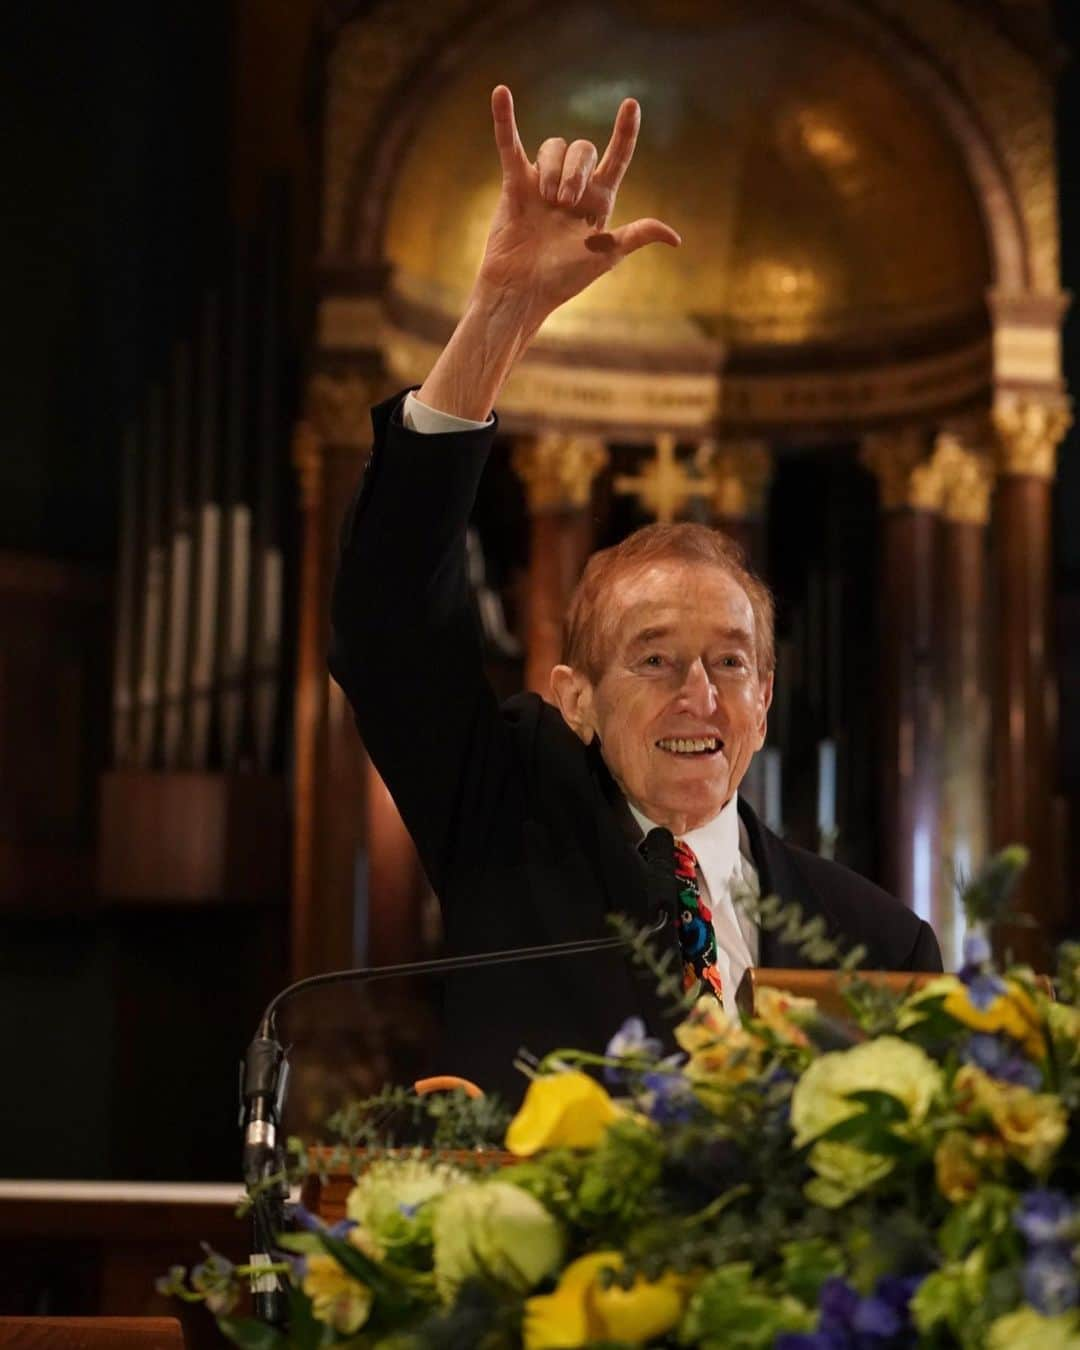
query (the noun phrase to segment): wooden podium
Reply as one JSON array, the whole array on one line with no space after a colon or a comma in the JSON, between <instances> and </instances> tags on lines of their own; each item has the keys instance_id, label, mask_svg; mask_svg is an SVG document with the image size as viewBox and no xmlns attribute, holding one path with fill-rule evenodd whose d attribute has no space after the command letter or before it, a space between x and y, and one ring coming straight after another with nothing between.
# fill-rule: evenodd
<instances>
[{"instance_id":1,"label":"wooden podium","mask_svg":"<svg viewBox=\"0 0 1080 1350\"><path fill-rule=\"evenodd\" d=\"M829 1016L843 1018L850 1015L843 994L843 987L846 976L834 970L820 969L750 968L746 971L736 994L737 1005L743 1013L751 1016L755 1008L757 990L767 988L777 989L796 997L814 999L821 1011ZM902 996L915 992L941 975L935 972L854 971L858 978Z\"/></svg>"}]
</instances>

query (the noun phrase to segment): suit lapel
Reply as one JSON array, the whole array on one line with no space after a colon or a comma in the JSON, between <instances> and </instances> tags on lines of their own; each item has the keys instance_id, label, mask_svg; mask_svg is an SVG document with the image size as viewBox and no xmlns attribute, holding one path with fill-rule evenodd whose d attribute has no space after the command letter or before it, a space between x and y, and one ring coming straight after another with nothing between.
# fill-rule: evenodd
<instances>
[{"instance_id":1,"label":"suit lapel","mask_svg":"<svg viewBox=\"0 0 1080 1350\"><path fill-rule=\"evenodd\" d=\"M746 829L753 860L759 876L761 898L776 895L785 903L797 902L801 907L805 920L819 915L828 916L822 901L795 866L790 851L780 838L763 825L747 802L741 796L738 803L739 815ZM779 934L762 928L760 932L758 966L768 968L805 968L812 965L794 945L784 941Z\"/></svg>"},{"instance_id":2,"label":"suit lapel","mask_svg":"<svg viewBox=\"0 0 1080 1350\"><path fill-rule=\"evenodd\" d=\"M656 903L660 898L651 894L656 882L638 848L641 832L621 792L611 776L594 740L587 750L590 773L602 802L596 819L597 839L596 857L609 911L625 914L637 925L651 924L655 918ZM625 964L631 997L650 1032L658 1035L673 1048L668 1019L657 996L653 975L634 966L627 958ZM668 943L678 946L674 929L669 927L652 940L658 956ZM672 869L670 884L674 896L676 880Z\"/></svg>"}]
</instances>

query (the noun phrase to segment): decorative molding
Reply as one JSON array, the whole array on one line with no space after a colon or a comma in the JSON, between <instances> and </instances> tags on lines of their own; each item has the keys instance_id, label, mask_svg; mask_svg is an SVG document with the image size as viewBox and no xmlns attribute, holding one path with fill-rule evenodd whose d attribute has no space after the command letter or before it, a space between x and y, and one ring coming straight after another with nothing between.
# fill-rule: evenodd
<instances>
[{"instance_id":1,"label":"decorative molding","mask_svg":"<svg viewBox=\"0 0 1080 1350\"><path fill-rule=\"evenodd\" d=\"M697 466L709 475L713 483L712 510L715 516L729 520L759 519L764 513L766 496L773 472L773 461L766 442L756 439L705 441L699 447L696 459Z\"/></svg>"},{"instance_id":2,"label":"decorative molding","mask_svg":"<svg viewBox=\"0 0 1080 1350\"><path fill-rule=\"evenodd\" d=\"M370 408L379 396L373 382L354 374L334 376L319 372L308 380L306 400L306 417L314 432L325 445L367 448L370 442L368 431Z\"/></svg>"},{"instance_id":3,"label":"decorative molding","mask_svg":"<svg viewBox=\"0 0 1080 1350\"><path fill-rule=\"evenodd\" d=\"M936 511L941 510L944 486L940 468L928 454L926 429L920 426L905 426L889 431L869 433L864 439L859 461L877 477L882 509L888 512L906 509Z\"/></svg>"},{"instance_id":4,"label":"decorative molding","mask_svg":"<svg viewBox=\"0 0 1080 1350\"><path fill-rule=\"evenodd\" d=\"M998 473L1004 476L1026 476L1050 481L1055 477L1057 447L1072 423L1072 416L1068 407L1059 402L1010 397L999 399L992 410L992 420L996 438L996 457Z\"/></svg>"},{"instance_id":5,"label":"decorative molding","mask_svg":"<svg viewBox=\"0 0 1080 1350\"><path fill-rule=\"evenodd\" d=\"M616 494L636 496L642 507L659 522L670 523L692 497L712 498L715 486L707 479L696 478L689 474L676 457L677 438L671 433L663 433L656 437L654 457L642 461L638 475L618 475L613 483Z\"/></svg>"},{"instance_id":6,"label":"decorative molding","mask_svg":"<svg viewBox=\"0 0 1080 1350\"><path fill-rule=\"evenodd\" d=\"M941 482L941 508L943 519L953 523L985 526L989 523L991 498L994 479L992 462L989 455L968 447L955 431L942 431L936 437L932 459Z\"/></svg>"},{"instance_id":7,"label":"decorative molding","mask_svg":"<svg viewBox=\"0 0 1080 1350\"><path fill-rule=\"evenodd\" d=\"M609 461L607 448L599 437L569 434L552 431L519 439L513 448L512 465L525 487L530 514L548 511L583 509L589 504L593 480Z\"/></svg>"},{"instance_id":8,"label":"decorative molding","mask_svg":"<svg viewBox=\"0 0 1080 1350\"><path fill-rule=\"evenodd\" d=\"M717 433L772 439L775 433L821 428L824 434L862 433L868 424L906 417L933 422L957 408L988 401L991 385L990 338L984 337L944 353L882 365L822 370L757 372L658 369L659 356L640 369L628 354L625 369L592 362L585 346L578 346L574 364L555 361L550 353L534 348L516 367L498 399L503 430L529 432L550 425L553 420L603 435L608 440L653 435L662 430L677 430L690 440ZM421 382L440 352L440 345L386 323L383 350L388 375L396 388Z\"/></svg>"}]
</instances>

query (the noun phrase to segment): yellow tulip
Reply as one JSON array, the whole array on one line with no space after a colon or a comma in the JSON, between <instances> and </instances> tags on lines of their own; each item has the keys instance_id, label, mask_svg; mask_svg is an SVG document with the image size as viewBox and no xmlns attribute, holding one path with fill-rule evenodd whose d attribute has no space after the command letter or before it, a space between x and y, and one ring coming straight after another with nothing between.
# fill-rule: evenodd
<instances>
[{"instance_id":1,"label":"yellow tulip","mask_svg":"<svg viewBox=\"0 0 1080 1350\"><path fill-rule=\"evenodd\" d=\"M673 1329L681 1319L691 1283L687 1278L668 1273L653 1283L637 1277L629 1290L616 1285L601 1287L601 1271L618 1271L623 1265L623 1257L617 1251L602 1251L583 1256L566 1268L554 1293L526 1300L523 1333L525 1350L567 1350L594 1342L616 1341L625 1344L642 1344Z\"/></svg>"},{"instance_id":2,"label":"yellow tulip","mask_svg":"<svg viewBox=\"0 0 1080 1350\"><path fill-rule=\"evenodd\" d=\"M608 1127L619 1115L618 1109L603 1088L584 1072L568 1071L535 1079L531 1082L521 1107L508 1128L505 1141L507 1150L519 1157L528 1157L542 1150L560 1147L590 1149L598 1146Z\"/></svg>"}]
</instances>

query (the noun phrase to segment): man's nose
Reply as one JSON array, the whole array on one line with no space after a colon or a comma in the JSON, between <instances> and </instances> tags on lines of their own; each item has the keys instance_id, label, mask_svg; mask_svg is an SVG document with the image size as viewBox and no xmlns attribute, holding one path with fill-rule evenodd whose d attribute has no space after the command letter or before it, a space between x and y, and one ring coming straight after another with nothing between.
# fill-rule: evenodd
<instances>
[{"instance_id":1,"label":"man's nose","mask_svg":"<svg viewBox=\"0 0 1080 1350\"><path fill-rule=\"evenodd\" d=\"M712 716L717 706L717 691L706 668L701 660L697 659L688 668L680 694L680 700L689 712L701 717Z\"/></svg>"}]
</instances>

